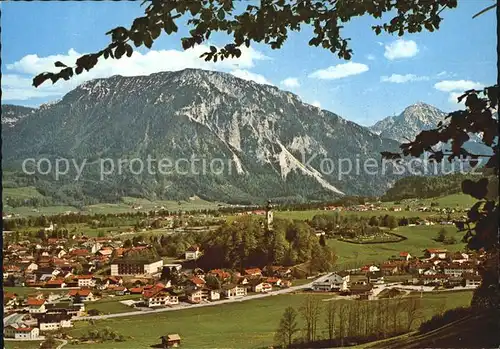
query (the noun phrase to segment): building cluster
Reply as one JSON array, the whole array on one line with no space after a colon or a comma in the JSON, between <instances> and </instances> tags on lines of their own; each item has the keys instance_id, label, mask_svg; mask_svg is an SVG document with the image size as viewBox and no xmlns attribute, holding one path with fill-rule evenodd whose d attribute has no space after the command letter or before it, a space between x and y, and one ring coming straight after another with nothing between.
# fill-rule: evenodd
<instances>
[{"instance_id":1,"label":"building cluster","mask_svg":"<svg viewBox=\"0 0 500 349\"><path fill-rule=\"evenodd\" d=\"M28 292L22 291L23 296L10 292L4 293L4 313L11 316L5 327L4 337L19 339L41 339L45 332L71 327L75 318L98 314L93 306L86 310L90 303L105 297L113 296L136 295L129 305L152 308L171 306L184 302L193 304L244 297L249 293L262 293L291 286L292 272L289 268L276 266L263 268L252 268L240 272L218 269L204 271L199 268L191 269L183 269L183 264L165 264L162 258L154 256L148 245L125 248L122 242L108 238L91 238L81 235L68 238L50 238L41 243L31 242L27 240L4 246L3 253L4 263L3 270L4 274L3 279L4 286L28 288ZM199 258L202 252L199 246L190 246L184 253L187 264Z\"/></svg>"},{"instance_id":2,"label":"building cluster","mask_svg":"<svg viewBox=\"0 0 500 349\"><path fill-rule=\"evenodd\" d=\"M383 263L366 265L360 268L330 274L316 280L312 285L312 290L320 292L338 292L344 295L356 295L362 298L369 297L373 292L374 286L388 283L395 276L399 276L404 285L431 286L450 288L456 287L477 288L481 283L481 277L478 272L478 266L481 262L481 254L474 253L452 252L439 248L430 248L423 251L423 256L419 257L412 256L409 252L401 252Z\"/></svg>"},{"instance_id":3,"label":"building cluster","mask_svg":"<svg viewBox=\"0 0 500 349\"><path fill-rule=\"evenodd\" d=\"M195 304L217 301L223 299L234 299L244 297L250 293L265 293L274 290L291 286L291 269L283 267L268 267L263 269L257 268L247 269L242 273L219 269L215 269L205 272L198 268L194 270L182 272L180 269L175 270L181 275L174 281L169 280L166 284L159 282L153 285L149 285L142 287L137 287L129 292L142 293L142 298L138 305L146 306L151 308L177 305L180 301Z\"/></svg>"}]
</instances>

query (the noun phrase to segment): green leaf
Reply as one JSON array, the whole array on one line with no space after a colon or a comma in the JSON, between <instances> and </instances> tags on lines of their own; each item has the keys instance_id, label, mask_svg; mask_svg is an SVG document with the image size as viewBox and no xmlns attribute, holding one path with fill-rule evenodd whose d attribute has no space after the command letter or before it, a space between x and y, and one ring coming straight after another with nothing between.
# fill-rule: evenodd
<instances>
[{"instance_id":1,"label":"green leaf","mask_svg":"<svg viewBox=\"0 0 500 349\"><path fill-rule=\"evenodd\" d=\"M133 48L130 45L126 44L125 43L125 48L127 57L131 57L133 52Z\"/></svg>"},{"instance_id":2,"label":"green leaf","mask_svg":"<svg viewBox=\"0 0 500 349\"><path fill-rule=\"evenodd\" d=\"M144 44L149 50L152 47L153 41L150 35L146 33L144 37Z\"/></svg>"},{"instance_id":3,"label":"green leaf","mask_svg":"<svg viewBox=\"0 0 500 349\"><path fill-rule=\"evenodd\" d=\"M225 12L223 8L220 8L217 14L217 18L221 21L224 20L225 16Z\"/></svg>"},{"instance_id":4,"label":"green leaf","mask_svg":"<svg viewBox=\"0 0 500 349\"><path fill-rule=\"evenodd\" d=\"M155 26L151 28L150 29L151 36L153 40L157 39L160 35L161 33L161 29L158 25Z\"/></svg>"},{"instance_id":5,"label":"green leaf","mask_svg":"<svg viewBox=\"0 0 500 349\"><path fill-rule=\"evenodd\" d=\"M59 61L57 61L54 63L55 67L67 67L65 64Z\"/></svg>"},{"instance_id":6,"label":"green leaf","mask_svg":"<svg viewBox=\"0 0 500 349\"><path fill-rule=\"evenodd\" d=\"M126 49L125 50L125 45L119 45L115 50L114 54L115 54L116 59L120 59L125 53Z\"/></svg>"}]
</instances>

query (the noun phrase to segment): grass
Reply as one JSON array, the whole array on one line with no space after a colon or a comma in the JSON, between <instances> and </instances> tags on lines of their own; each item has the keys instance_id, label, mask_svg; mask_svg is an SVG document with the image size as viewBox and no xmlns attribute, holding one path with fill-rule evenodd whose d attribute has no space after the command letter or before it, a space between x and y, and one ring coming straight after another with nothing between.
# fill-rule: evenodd
<instances>
[{"instance_id":1,"label":"grass","mask_svg":"<svg viewBox=\"0 0 500 349\"><path fill-rule=\"evenodd\" d=\"M461 251L465 247L465 243L458 243L451 245L447 245L433 240L436 236L439 230L444 227L450 236L454 236L459 242L463 233L459 233L455 227L450 225L445 226L439 225L430 226L398 227L394 232L407 238L408 239L399 242L376 244L356 244L330 239L327 241L328 245L334 248L338 257L337 264L339 267L362 263L377 263L386 260L390 257L398 254L402 251L406 251L415 256L419 256L423 255L423 250L427 248L445 248L451 251Z\"/></svg>"},{"instance_id":2,"label":"grass","mask_svg":"<svg viewBox=\"0 0 500 349\"><path fill-rule=\"evenodd\" d=\"M28 187L7 188L3 188L3 192L2 195L4 198L21 199L40 198L44 197L35 187L31 186L26 186Z\"/></svg>"},{"instance_id":3,"label":"grass","mask_svg":"<svg viewBox=\"0 0 500 349\"><path fill-rule=\"evenodd\" d=\"M4 341L4 348L7 349L36 349L40 348L40 345L41 341Z\"/></svg>"},{"instance_id":4,"label":"grass","mask_svg":"<svg viewBox=\"0 0 500 349\"><path fill-rule=\"evenodd\" d=\"M471 207L477 200L470 196L462 193L458 193L435 198L417 199L409 199L401 200L399 204L395 204L394 202L383 202L381 206L388 207L397 206L405 208L406 206L410 206L410 208L415 208L421 206L425 206L430 207L432 203L436 203L439 205L435 207L440 209L445 208L452 208L467 209Z\"/></svg>"},{"instance_id":5,"label":"grass","mask_svg":"<svg viewBox=\"0 0 500 349\"><path fill-rule=\"evenodd\" d=\"M243 302L202 308L181 310L179 311L103 320L96 321L96 325L92 326L87 322L75 322L75 328L70 331L70 336L78 337L95 327L99 328L108 327L123 335L132 337L123 343L117 342L112 344L112 348L148 348L152 345L160 343L158 337L171 333L178 333L182 339L182 348L260 348L270 346L273 342L274 332L285 308L291 306L298 309L305 299L306 294L288 294ZM422 301L422 314L424 318L429 318L444 305L445 310L470 304L472 292L466 291L449 294L424 294ZM75 344L70 347L77 349L110 348L110 343ZM322 333L325 328L323 317L318 323L318 333ZM331 299L332 295L324 294L314 294L321 300ZM301 319L299 325L304 326Z\"/></svg>"},{"instance_id":6,"label":"grass","mask_svg":"<svg viewBox=\"0 0 500 349\"><path fill-rule=\"evenodd\" d=\"M24 217L29 216L52 215L60 214L67 211L78 212L85 214L112 214L134 212L146 212L161 208L171 211L188 211L193 210L216 209L218 204L217 202L210 202L194 197L186 201L170 201L166 200L150 201L146 199L127 197L123 197L121 203L101 203L93 205L85 206L81 209L71 206L49 206L36 208L25 206L4 208L6 213L18 214ZM10 197L20 199L27 199L35 197L44 197L38 192L35 187L20 187L18 188L4 188L3 197ZM143 207L138 210L132 208L133 205L137 206L139 205Z\"/></svg>"},{"instance_id":7,"label":"grass","mask_svg":"<svg viewBox=\"0 0 500 349\"><path fill-rule=\"evenodd\" d=\"M85 305L87 311L91 309L95 309L104 314L124 313L125 312L136 311L136 309L128 306L124 304L120 303L120 301L125 300L136 300L142 297L140 295L130 295L126 296L107 297L94 302L86 302Z\"/></svg>"},{"instance_id":8,"label":"grass","mask_svg":"<svg viewBox=\"0 0 500 349\"><path fill-rule=\"evenodd\" d=\"M4 292L11 292L16 294L20 297L26 298L31 295L35 295L41 293L45 294L43 295L48 295L52 293L57 294L61 294L59 293L65 294L69 292L68 290L52 289L37 289L30 287L3 287Z\"/></svg>"},{"instance_id":9,"label":"grass","mask_svg":"<svg viewBox=\"0 0 500 349\"><path fill-rule=\"evenodd\" d=\"M5 212L9 214L17 214L22 217L35 216L39 216L43 215L48 216L53 215L62 214L68 211L74 212L78 212L79 210L72 206L46 206L37 208L25 206L21 206L19 207L15 207L11 208L11 207L4 208Z\"/></svg>"}]
</instances>

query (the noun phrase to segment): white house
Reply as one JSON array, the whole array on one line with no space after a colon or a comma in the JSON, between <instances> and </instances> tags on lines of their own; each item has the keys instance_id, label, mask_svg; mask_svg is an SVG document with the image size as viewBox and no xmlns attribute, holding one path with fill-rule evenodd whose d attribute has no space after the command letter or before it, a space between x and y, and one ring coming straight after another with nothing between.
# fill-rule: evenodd
<instances>
[{"instance_id":1,"label":"white house","mask_svg":"<svg viewBox=\"0 0 500 349\"><path fill-rule=\"evenodd\" d=\"M340 290L344 285L344 279L339 275L335 273L333 273L321 278L313 283L311 288L315 291L327 291L327 292L336 290Z\"/></svg>"},{"instance_id":2,"label":"white house","mask_svg":"<svg viewBox=\"0 0 500 349\"><path fill-rule=\"evenodd\" d=\"M445 259L447 255L448 251L445 249L429 248L431 249L426 249L425 252L427 258L434 258Z\"/></svg>"},{"instance_id":3,"label":"white house","mask_svg":"<svg viewBox=\"0 0 500 349\"><path fill-rule=\"evenodd\" d=\"M157 261L151 261L148 263L132 261L120 260L112 264L111 265L111 276L130 275L149 275L157 273L162 271L163 265L163 260L161 259Z\"/></svg>"},{"instance_id":4,"label":"white house","mask_svg":"<svg viewBox=\"0 0 500 349\"><path fill-rule=\"evenodd\" d=\"M225 285L224 284L222 293L224 297L224 298L231 299L246 296L247 292L247 288L243 286L231 284L227 285Z\"/></svg>"},{"instance_id":5,"label":"white house","mask_svg":"<svg viewBox=\"0 0 500 349\"><path fill-rule=\"evenodd\" d=\"M76 277L78 281L78 287L95 287L96 283L96 281L93 275L79 275Z\"/></svg>"},{"instance_id":6,"label":"white house","mask_svg":"<svg viewBox=\"0 0 500 349\"><path fill-rule=\"evenodd\" d=\"M159 292L151 295L144 296L144 300L146 303L148 307L155 307L172 305L177 304L179 303L178 298L178 296L170 294L170 293L162 291Z\"/></svg>"},{"instance_id":7,"label":"white house","mask_svg":"<svg viewBox=\"0 0 500 349\"><path fill-rule=\"evenodd\" d=\"M27 266L26 271L26 272L31 273L37 270L38 270L38 265L35 263L31 263Z\"/></svg>"},{"instance_id":8,"label":"white house","mask_svg":"<svg viewBox=\"0 0 500 349\"><path fill-rule=\"evenodd\" d=\"M466 275L464 278L466 287L477 287L481 285L482 278L478 275Z\"/></svg>"},{"instance_id":9,"label":"white house","mask_svg":"<svg viewBox=\"0 0 500 349\"><path fill-rule=\"evenodd\" d=\"M4 334L6 338L12 338L20 340L31 340L38 339L40 338L39 333L39 329L35 327L30 327L22 325L23 326L17 326L17 324L7 326L4 330Z\"/></svg>"},{"instance_id":10,"label":"white house","mask_svg":"<svg viewBox=\"0 0 500 349\"><path fill-rule=\"evenodd\" d=\"M39 320L38 324L41 331L53 331L58 330L62 328L71 328L73 325L71 319L55 318L46 317Z\"/></svg>"},{"instance_id":11,"label":"white house","mask_svg":"<svg viewBox=\"0 0 500 349\"><path fill-rule=\"evenodd\" d=\"M198 259L201 255L201 252L198 246L195 245L190 247L185 251L185 259L188 260L194 260Z\"/></svg>"},{"instance_id":12,"label":"white house","mask_svg":"<svg viewBox=\"0 0 500 349\"><path fill-rule=\"evenodd\" d=\"M29 298L27 302L27 304L29 308L29 313L32 314L37 314L44 313L46 312L45 301L44 299Z\"/></svg>"}]
</instances>

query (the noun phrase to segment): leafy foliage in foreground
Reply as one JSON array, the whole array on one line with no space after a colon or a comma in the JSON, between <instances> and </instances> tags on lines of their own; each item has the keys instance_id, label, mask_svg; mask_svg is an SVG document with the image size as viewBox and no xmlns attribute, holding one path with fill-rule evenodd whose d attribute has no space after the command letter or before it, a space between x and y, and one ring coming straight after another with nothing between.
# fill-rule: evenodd
<instances>
[{"instance_id":1,"label":"leafy foliage in foreground","mask_svg":"<svg viewBox=\"0 0 500 349\"><path fill-rule=\"evenodd\" d=\"M150 48L163 31L168 35L177 32L179 26L186 26L190 29L188 36L181 39L182 46L185 50L208 41L213 32L224 32L233 36L233 41L220 48L210 45L210 50L201 55L208 61L214 61L241 56L241 50L243 46L249 47L252 42L265 43L273 49L280 49L286 40L290 31L299 31L306 26L313 26L315 35L309 41L310 46L322 47L336 54L341 58L348 60L352 57L353 52L349 45L350 38L345 38L342 34L343 25L356 17L369 16L380 20L384 14L390 14L391 19L371 27L377 35L383 32L396 33L401 36L405 33L416 33L425 30L432 32L439 29L442 18L440 14L445 8L455 8L458 0L448 0L417 2L413 0L383 1L310 1L262 0L259 5L249 4L243 11L236 9L237 1L229 0L154 0L149 3L145 10L145 15L135 19L129 28L119 26L105 33L111 36L111 43L105 48L97 52L84 55L77 59L75 67L71 67L61 62L55 62L55 66L62 69L57 73L45 72L33 78L33 84L36 88L48 79L54 83L61 79L68 80L72 77L94 68L100 59L118 59L132 56L134 50L132 46Z\"/></svg>"}]
</instances>

